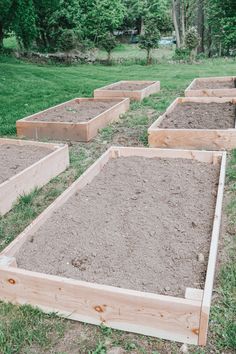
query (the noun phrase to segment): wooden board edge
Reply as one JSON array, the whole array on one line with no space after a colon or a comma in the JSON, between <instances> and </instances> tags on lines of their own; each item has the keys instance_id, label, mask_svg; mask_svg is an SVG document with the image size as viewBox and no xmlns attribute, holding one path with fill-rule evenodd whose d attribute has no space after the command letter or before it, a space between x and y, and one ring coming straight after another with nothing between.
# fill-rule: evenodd
<instances>
[{"instance_id":1,"label":"wooden board edge","mask_svg":"<svg viewBox=\"0 0 236 354\"><path fill-rule=\"evenodd\" d=\"M208 325L211 302L214 282L215 270L216 266L218 249L218 245L220 234L220 229L222 210L223 199L226 169L226 160L227 154L224 152L221 159L221 165L219 181L215 212L213 226L209 255L205 284L203 295L201 312L200 321L199 345L205 345L207 336Z\"/></svg>"},{"instance_id":2,"label":"wooden board edge","mask_svg":"<svg viewBox=\"0 0 236 354\"><path fill-rule=\"evenodd\" d=\"M0 299L18 304L29 304L50 312L58 312L59 314L68 318L98 325L102 323L113 328L192 344L197 344L200 318L200 302L191 300L155 294L91 283L55 276L33 272L17 268L0 266Z\"/></svg>"}]
</instances>

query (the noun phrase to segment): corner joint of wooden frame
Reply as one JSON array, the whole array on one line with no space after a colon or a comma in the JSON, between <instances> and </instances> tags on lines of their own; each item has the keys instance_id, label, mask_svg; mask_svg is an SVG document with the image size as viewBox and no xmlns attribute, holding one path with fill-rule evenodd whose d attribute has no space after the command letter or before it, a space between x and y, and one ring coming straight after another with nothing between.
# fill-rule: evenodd
<instances>
[{"instance_id":1,"label":"corner joint of wooden frame","mask_svg":"<svg viewBox=\"0 0 236 354\"><path fill-rule=\"evenodd\" d=\"M8 267L17 267L17 263L15 257L12 257L3 255L1 256L0 257L0 268L1 266Z\"/></svg>"}]
</instances>

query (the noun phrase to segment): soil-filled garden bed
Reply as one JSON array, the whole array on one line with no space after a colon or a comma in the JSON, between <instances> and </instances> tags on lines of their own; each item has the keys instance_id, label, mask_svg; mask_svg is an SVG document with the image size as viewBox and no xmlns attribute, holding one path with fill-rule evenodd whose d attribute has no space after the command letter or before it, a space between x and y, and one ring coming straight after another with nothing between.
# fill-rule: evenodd
<instances>
[{"instance_id":1,"label":"soil-filled garden bed","mask_svg":"<svg viewBox=\"0 0 236 354\"><path fill-rule=\"evenodd\" d=\"M187 287L203 288L211 236L219 174L219 166L187 159L146 159L142 157L128 157L110 161L96 178L80 192L71 198L58 210L52 216L35 235L24 244L17 257L17 264L21 268L93 282L126 288L164 294L183 296ZM198 261L198 253L203 253L205 259L202 263Z\"/></svg>"},{"instance_id":2,"label":"soil-filled garden bed","mask_svg":"<svg viewBox=\"0 0 236 354\"><path fill-rule=\"evenodd\" d=\"M11 177L22 171L33 164L38 161L53 151L48 148L38 146L26 145L18 146L20 145L9 144L0 144L0 184L2 183Z\"/></svg>"},{"instance_id":3,"label":"soil-filled garden bed","mask_svg":"<svg viewBox=\"0 0 236 354\"><path fill-rule=\"evenodd\" d=\"M119 119L120 115L126 112L129 108L129 99L118 98L108 99L84 98L77 98L35 114L31 116L21 119L16 122L17 134L20 137L28 137L36 139L44 138L60 140L89 141L97 135L99 129L103 128L110 123Z\"/></svg>"},{"instance_id":4,"label":"soil-filled garden bed","mask_svg":"<svg viewBox=\"0 0 236 354\"><path fill-rule=\"evenodd\" d=\"M38 307L47 312L53 311L68 318L95 324L104 324L113 328L194 344L205 345L206 339L218 245L224 184L226 156L225 152L111 147L76 181L41 214L0 254L0 299L20 304L27 303Z\"/></svg>"},{"instance_id":5,"label":"soil-filled garden bed","mask_svg":"<svg viewBox=\"0 0 236 354\"><path fill-rule=\"evenodd\" d=\"M101 98L123 97L127 97L133 100L141 101L143 98L160 91L160 81L120 81L94 90L94 97Z\"/></svg>"},{"instance_id":6,"label":"soil-filled garden bed","mask_svg":"<svg viewBox=\"0 0 236 354\"><path fill-rule=\"evenodd\" d=\"M44 112L33 117L32 120L36 121L38 120L42 121L63 122L71 122L75 123L80 122L86 122L97 116L110 108L118 102L114 100L105 101L101 100L97 101L88 101L79 101L81 102L73 101L68 103L62 106L56 107L51 109L50 111Z\"/></svg>"},{"instance_id":7,"label":"soil-filled garden bed","mask_svg":"<svg viewBox=\"0 0 236 354\"><path fill-rule=\"evenodd\" d=\"M213 89L230 88L235 88L235 81L224 81L216 80L214 81L196 81L192 88L195 89Z\"/></svg>"},{"instance_id":8,"label":"soil-filled garden bed","mask_svg":"<svg viewBox=\"0 0 236 354\"><path fill-rule=\"evenodd\" d=\"M69 164L69 157L68 148L66 145L62 145L19 140L11 139L0 139L0 215L3 215L9 211L19 196L30 192L37 187L41 187L66 169Z\"/></svg>"},{"instance_id":9,"label":"soil-filled garden bed","mask_svg":"<svg viewBox=\"0 0 236 354\"><path fill-rule=\"evenodd\" d=\"M153 84L156 82L146 83L140 82L134 83L136 82L132 82L126 81L128 82L118 82L118 83L107 87L108 90L129 90L133 91L137 90L141 90L149 86L151 85L149 84Z\"/></svg>"},{"instance_id":10,"label":"soil-filled garden bed","mask_svg":"<svg viewBox=\"0 0 236 354\"><path fill-rule=\"evenodd\" d=\"M149 146L154 147L182 148L191 149L199 149L212 150L231 149L236 148L236 131L235 127L236 109L236 99L228 97L186 97L184 98L178 98L167 108L166 112L155 121L148 130L148 134Z\"/></svg>"},{"instance_id":11,"label":"soil-filled garden bed","mask_svg":"<svg viewBox=\"0 0 236 354\"><path fill-rule=\"evenodd\" d=\"M231 102L217 103L213 102L207 103L189 102L185 102L177 105L173 111L167 114L159 126L161 128L193 129L227 129L235 127L235 122L236 114L235 105Z\"/></svg>"},{"instance_id":12,"label":"soil-filled garden bed","mask_svg":"<svg viewBox=\"0 0 236 354\"><path fill-rule=\"evenodd\" d=\"M232 76L228 77L219 77L197 78L192 81L192 82L185 91L185 96L188 97L188 96L195 97L205 96L210 97L236 97L236 77Z\"/></svg>"}]
</instances>

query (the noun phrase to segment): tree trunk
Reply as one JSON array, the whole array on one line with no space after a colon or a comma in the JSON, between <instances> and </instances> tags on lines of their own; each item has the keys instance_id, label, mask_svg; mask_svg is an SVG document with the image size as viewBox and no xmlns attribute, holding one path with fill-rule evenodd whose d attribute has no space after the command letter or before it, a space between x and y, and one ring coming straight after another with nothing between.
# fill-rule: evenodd
<instances>
[{"instance_id":1,"label":"tree trunk","mask_svg":"<svg viewBox=\"0 0 236 354\"><path fill-rule=\"evenodd\" d=\"M204 40L205 34L204 27L205 29L204 22L204 0L198 0L198 10L197 21L197 25L198 33L200 37L200 43L198 49L198 53L203 53L204 51Z\"/></svg>"},{"instance_id":2,"label":"tree trunk","mask_svg":"<svg viewBox=\"0 0 236 354\"><path fill-rule=\"evenodd\" d=\"M147 55L146 64L149 65L152 63L151 50L152 49L148 49L147 51Z\"/></svg>"},{"instance_id":3,"label":"tree trunk","mask_svg":"<svg viewBox=\"0 0 236 354\"><path fill-rule=\"evenodd\" d=\"M0 50L4 49L3 48L3 42L4 34L3 29L3 25L0 21Z\"/></svg>"},{"instance_id":4,"label":"tree trunk","mask_svg":"<svg viewBox=\"0 0 236 354\"><path fill-rule=\"evenodd\" d=\"M210 25L208 30L207 37L207 43L208 55L209 59L212 55L212 32L211 27Z\"/></svg>"},{"instance_id":5,"label":"tree trunk","mask_svg":"<svg viewBox=\"0 0 236 354\"><path fill-rule=\"evenodd\" d=\"M174 27L175 31L176 39L176 47L179 48L180 48L181 44L180 39L180 33L177 19L176 10L176 0L172 0L172 14Z\"/></svg>"},{"instance_id":6,"label":"tree trunk","mask_svg":"<svg viewBox=\"0 0 236 354\"><path fill-rule=\"evenodd\" d=\"M144 35L145 31L144 24L144 20L142 16L141 18L141 22L140 31L140 35Z\"/></svg>"},{"instance_id":7,"label":"tree trunk","mask_svg":"<svg viewBox=\"0 0 236 354\"><path fill-rule=\"evenodd\" d=\"M110 64L111 64L111 52L107 52L108 56L107 57L107 63Z\"/></svg>"},{"instance_id":8,"label":"tree trunk","mask_svg":"<svg viewBox=\"0 0 236 354\"><path fill-rule=\"evenodd\" d=\"M182 44L184 43L185 35L185 14L184 1L182 2L181 11L181 19L182 35Z\"/></svg>"}]
</instances>

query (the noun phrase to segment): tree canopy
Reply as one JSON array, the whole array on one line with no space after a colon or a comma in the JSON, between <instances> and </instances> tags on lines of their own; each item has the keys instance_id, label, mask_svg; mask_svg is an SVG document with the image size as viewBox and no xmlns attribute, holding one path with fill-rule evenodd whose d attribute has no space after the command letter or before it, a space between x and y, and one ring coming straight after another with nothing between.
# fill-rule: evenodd
<instances>
[{"instance_id":1,"label":"tree canopy","mask_svg":"<svg viewBox=\"0 0 236 354\"><path fill-rule=\"evenodd\" d=\"M91 43L95 46L103 45L104 48L114 48L115 44L114 35L118 32L129 30L136 30L143 44L145 35L145 43L154 43L153 32L158 42L160 35L175 35L177 48L184 48L186 43L186 35L191 27L195 27L198 33L199 39L198 52L205 52L209 55L227 55L236 51L236 0L118 0L114 1L110 0L0 0L0 50L3 46L3 38L10 33L14 32L21 48L25 50L34 49L41 51L60 50L67 45L67 50L83 42ZM152 17L152 36L149 32L147 25L145 34L145 23ZM69 45L63 44L66 37Z\"/></svg>"}]
</instances>

